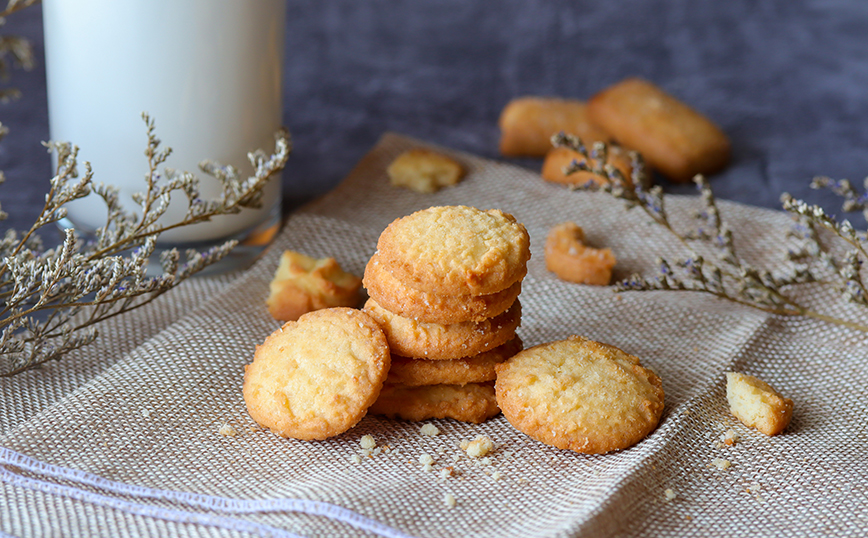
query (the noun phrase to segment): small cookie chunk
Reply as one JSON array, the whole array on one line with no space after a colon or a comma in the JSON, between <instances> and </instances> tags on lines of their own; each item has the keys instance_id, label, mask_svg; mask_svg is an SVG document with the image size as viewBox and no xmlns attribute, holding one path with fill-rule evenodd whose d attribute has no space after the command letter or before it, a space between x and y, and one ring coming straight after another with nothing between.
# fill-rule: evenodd
<instances>
[{"instance_id":1,"label":"small cookie chunk","mask_svg":"<svg viewBox=\"0 0 868 538\"><path fill-rule=\"evenodd\" d=\"M508 342L492 350L469 357L451 360L432 360L402 357L393 354L391 358L391 366L386 382L390 384L399 384L407 386L420 386L444 384L451 385L463 385L469 383L478 383L492 381L496 379L495 366L522 350L522 342L520 338L516 337Z\"/></svg>"},{"instance_id":2,"label":"small cookie chunk","mask_svg":"<svg viewBox=\"0 0 868 538\"><path fill-rule=\"evenodd\" d=\"M496 404L494 386L490 383L459 385L435 385L416 387L386 384L383 388L379 397L369 410L372 414L412 421L449 418L462 422L481 423L501 413Z\"/></svg>"},{"instance_id":3,"label":"small cookie chunk","mask_svg":"<svg viewBox=\"0 0 868 538\"><path fill-rule=\"evenodd\" d=\"M559 147L550 149L546 156L540 175L547 181L563 184L583 186L591 182L601 186L609 181L592 172L579 170L568 175L563 172L573 161L585 161L584 156L578 152L566 147ZM632 168L630 157L626 150L616 145L609 145L607 163L612 165L620 171L625 181L624 188L632 188L631 172ZM594 166L597 162L591 161L588 166Z\"/></svg>"},{"instance_id":4,"label":"small cookie chunk","mask_svg":"<svg viewBox=\"0 0 868 538\"><path fill-rule=\"evenodd\" d=\"M728 164L730 157L730 142L721 129L700 113L678 100L650 82L632 77L598 93L588 102L588 114L591 119L610 133L623 145L640 152L650 165L672 180L678 182L689 182L697 174L709 174L719 171Z\"/></svg>"},{"instance_id":5,"label":"small cookie chunk","mask_svg":"<svg viewBox=\"0 0 868 538\"><path fill-rule=\"evenodd\" d=\"M366 267L363 282L370 297L383 307L400 316L428 323L451 324L469 321L478 322L501 314L513 304L521 292L521 282L517 281L509 287L493 294L472 296L468 295L442 295L429 293L405 286L388 271L380 261L378 254L373 255Z\"/></svg>"},{"instance_id":6,"label":"small cookie chunk","mask_svg":"<svg viewBox=\"0 0 868 538\"><path fill-rule=\"evenodd\" d=\"M356 307L359 302L359 291L361 287L361 279L342 270L334 258L315 259L297 252L285 251L282 255L274 277L270 284L270 294L266 303L269 312L275 319L285 321L294 321L307 312L336 306Z\"/></svg>"},{"instance_id":7,"label":"small cookie chunk","mask_svg":"<svg viewBox=\"0 0 868 538\"><path fill-rule=\"evenodd\" d=\"M638 359L615 347L572 335L568 339L536 346L521 352L496 367L497 372L496 391L498 404L507 419L513 426L537 440L556 447L589 454L604 453L629 447L639 442L657 426L664 407L664 395L660 378L650 370L641 366Z\"/></svg>"},{"instance_id":8,"label":"small cookie chunk","mask_svg":"<svg viewBox=\"0 0 868 538\"><path fill-rule=\"evenodd\" d=\"M376 303L372 298L365 303L364 309L380 326L385 334L392 353L405 357L422 358L433 360L449 360L462 358L478 354L495 348L514 338L521 319L521 306L518 300L505 312L496 317L478 322L466 322L447 325L420 322L394 314Z\"/></svg>"},{"instance_id":9,"label":"small cookie chunk","mask_svg":"<svg viewBox=\"0 0 868 538\"><path fill-rule=\"evenodd\" d=\"M545 258L547 269L556 274L560 279L570 282L593 285L608 285L611 279L612 270L616 262L616 258L610 249L597 249L589 247L584 244L584 233L581 227L572 222L566 222L553 227L548 234L545 246Z\"/></svg>"},{"instance_id":10,"label":"small cookie chunk","mask_svg":"<svg viewBox=\"0 0 868 538\"><path fill-rule=\"evenodd\" d=\"M466 206L441 206L429 208L395 220L380 235L377 252L386 269L406 286L430 293L444 295L486 295L501 291L523 278L527 271L526 264L530 257L529 236L525 227L512 216L496 209L485 211Z\"/></svg>"},{"instance_id":11,"label":"small cookie chunk","mask_svg":"<svg viewBox=\"0 0 868 538\"><path fill-rule=\"evenodd\" d=\"M390 356L385 335L373 319L362 311L346 308L330 308L305 314L296 322L289 322L269 336L256 350L253 363L245 367L243 395L250 416L259 424L280 436L306 440L323 439L342 433L358 423L378 396L389 370Z\"/></svg>"},{"instance_id":12,"label":"small cookie chunk","mask_svg":"<svg viewBox=\"0 0 868 538\"><path fill-rule=\"evenodd\" d=\"M792 416L793 408L793 401L783 397L767 383L755 377L735 372L727 372L727 399L730 406L730 412L748 427L752 427L767 435L772 436L782 432L788 425Z\"/></svg>"},{"instance_id":13,"label":"small cookie chunk","mask_svg":"<svg viewBox=\"0 0 868 538\"><path fill-rule=\"evenodd\" d=\"M450 157L425 149L418 148L407 151L398 156L387 168L387 173L393 186L403 186L420 193L432 193L444 187L457 184L464 175L464 170L462 166Z\"/></svg>"},{"instance_id":14,"label":"small cookie chunk","mask_svg":"<svg viewBox=\"0 0 868 538\"><path fill-rule=\"evenodd\" d=\"M552 148L551 140L552 136L561 132L578 136L588 145L598 141L607 141L611 138L606 132L592 123L588 116L585 103L581 101L538 97L525 97L514 99L503 109L499 121L501 132L500 149L501 155L514 157L519 156L542 157Z\"/></svg>"}]
</instances>

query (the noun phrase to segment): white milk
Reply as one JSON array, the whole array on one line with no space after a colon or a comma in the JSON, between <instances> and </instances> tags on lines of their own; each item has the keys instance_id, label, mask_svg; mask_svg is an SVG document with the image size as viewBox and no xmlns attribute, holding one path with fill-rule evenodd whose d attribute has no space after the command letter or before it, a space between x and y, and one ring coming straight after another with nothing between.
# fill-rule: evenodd
<instances>
[{"instance_id":1,"label":"white milk","mask_svg":"<svg viewBox=\"0 0 868 538\"><path fill-rule=\"evenodd\" d=\"M253 173L246 153L259 147L270 153L274 147L273 133L281 126L281 76L286 0L43 0L48 98L51 138L56 141L68 141L80 147L79 160L92 162L95 181L119 186L125 207L136 208L129 195L145 189L147 130L140 113L147 111L156 122L156 136L174 151L165 166L198 174L203 200L220 195L220 182L199 172L197 163L206 158L238 167L244 178ZM280 177L275 178L267 185L264 208L222 217L208 223L165 232L160 241L173 243L211 241L243 232L280 215ZM103 201L92 195L69 206L69 219L83 231L106 224ZM188 207L183 193L177 193L162 223L178 222Z\"/></svg>"}]
</instances>

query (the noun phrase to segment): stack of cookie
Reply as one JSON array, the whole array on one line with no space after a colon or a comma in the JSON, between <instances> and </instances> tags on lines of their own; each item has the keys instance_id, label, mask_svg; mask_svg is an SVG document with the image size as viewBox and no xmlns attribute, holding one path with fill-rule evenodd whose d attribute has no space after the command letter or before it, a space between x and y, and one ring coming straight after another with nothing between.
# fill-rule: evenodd
<instances>
[{"instance_id":1,"label":"stack of cookie","mask_svg":"<svg viewBox=\"0 0 868 538\"><path fill-rule=\"evenodd\" d=\"M392 355L392 364L387 381L370 413L417 421L432 418L446 418L479 423L499 413L494 393L495 366L521 350L522 344L515 334L521 318L521 307L518 298L530 255L528 232L511 215L495 210L483 211L465 205L427 208L395 221L380 235L377 250L365 269L364 284L370 297L364 310L378 322L386 335Z\"/></svg>"}]
</instances>

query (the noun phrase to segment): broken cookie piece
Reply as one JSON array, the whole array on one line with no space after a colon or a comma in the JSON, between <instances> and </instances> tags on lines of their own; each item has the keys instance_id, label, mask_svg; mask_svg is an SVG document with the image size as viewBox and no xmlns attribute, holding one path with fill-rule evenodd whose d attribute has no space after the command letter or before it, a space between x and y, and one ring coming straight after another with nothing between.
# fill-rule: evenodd
<instances>
[{"instance_id":1,"label":"broken cookie piece","mask_svg":"<svg viewBox=\"0 0 868 538\"><path fill-rule=\"evenodd\" d=\"M334 258L316 259L294 251L285 251L282 256L278 268L270 285L270 294L266 302L269 312L275 319L283 321L295 321L302 315L311 311L340 306L353 307L358 305L361 279L342 270Z\"/></svg>"},{"instance_id":2,"label":"broken cookie piece","mask_svg":"<svg viewBox=\"0 0 868 538\"><path fill-rule=\"evenodd\" d=\"M793 412L793 401L783 397L767 383L755 377L735 372L727 372L727 399L730 406L730 412L743 423L747 426L755 428L766 435L773 436L783 431L789 423Z\"/></svg>"},{"instance_id":3,"label":"broken cookie piece","mask_svg":"<svg viewBox=\"0 0 868 538\"><path fill-rule=\"evenodd\" d=\"M464 169L458 162L444 155L425 149L413 149L403 153L392 162L387 169L387 173L393 186L402 186L421 193L433 193L444 187L455 185L460 181L464 174Z\"/></svg>"},{"instance_id":4,"label":"broken cookie piece","mask_svg":"<svg viewBox=\"0 0 868 538\"><path fill-rule=\"evenodd\" d=\"M611 279L612 270L616 262L616 258L610 249L595 249L584 244L585 239L583 229L573 222L564 222L552 228L547 237L545 248L545 257L547 269L556 274L560 279L570 282L594 285L608 285Z\"/></svg>"}]
</instances>

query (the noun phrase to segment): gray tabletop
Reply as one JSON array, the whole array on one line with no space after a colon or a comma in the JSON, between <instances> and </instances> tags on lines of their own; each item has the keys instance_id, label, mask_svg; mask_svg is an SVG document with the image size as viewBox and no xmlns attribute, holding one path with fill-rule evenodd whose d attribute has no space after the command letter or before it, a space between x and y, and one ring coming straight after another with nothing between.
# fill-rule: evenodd
<instances>
[{"instance_id":1,"label":"gray tabletop","mask_svg":"<svg viewBox=\"0 0 868 538\"><path fill-rule=\"evenodd\" d=\"M289 0L284 81L284 120L294 136L295 150L285 175L285 207L289 209L335 185L387 130L498 160L498 115L509 99L527 94L584 98L630 75L647 78L712 118L732 138L732 165L712 179L718 197L766 207L779 207L779 196L784 190L840 214L839 204L831 194L809 190L808 183L815 174L861 181L868 170L868 50L868 3L857 0L768 0L764 1L626 0L614 3L557 1L517 2L379 0L360 2ZM1 84L22 89L22 99L0 106L0 120L12 131L0 145L0 168L8 176L0 197L11 217L1 227L28 225L40 209L50 173L49 158L40 142L49 138L40 7L35 5L9 17L1 32L26 36L34 41L38 64L33 71L13 70L11 79ZM691 188L660 181L669 192L689 192ZM510 160L523 167L540 168L540 160Z\"/></svg>"}]
</instances>

